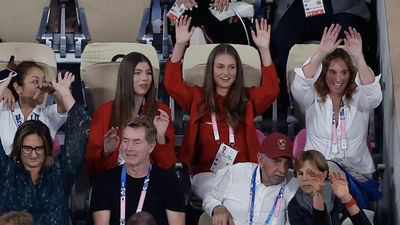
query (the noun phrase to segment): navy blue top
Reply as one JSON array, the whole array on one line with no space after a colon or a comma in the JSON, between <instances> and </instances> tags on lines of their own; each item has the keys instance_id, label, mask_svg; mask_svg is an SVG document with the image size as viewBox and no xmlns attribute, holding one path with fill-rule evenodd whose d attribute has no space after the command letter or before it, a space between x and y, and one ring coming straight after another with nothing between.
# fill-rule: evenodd
<instances>
[{"instance_id":1,"label":"navy blue top","mask_svg":"<svg viewBox=\"0 0 400 225\"><path fill-rule=\"evenodd\" d=\"M30 176L30 172L25 169L22 163L17 163L11 158L5 155L2 145L0 145L0 215L13 210L18 211L25 210L32 214L35 225L46 225L50 224L57 225L65 225L69 224L68 206L68 200L72 186L77 176L78 171L84 160L90 125L90 118L82 107L76 104L69 110L66 126L66 132L65 143L59 156L54 160L54 164L48 168L42 168L39 173L39 177L34 185Z\"/></svg>"}]
</instances>

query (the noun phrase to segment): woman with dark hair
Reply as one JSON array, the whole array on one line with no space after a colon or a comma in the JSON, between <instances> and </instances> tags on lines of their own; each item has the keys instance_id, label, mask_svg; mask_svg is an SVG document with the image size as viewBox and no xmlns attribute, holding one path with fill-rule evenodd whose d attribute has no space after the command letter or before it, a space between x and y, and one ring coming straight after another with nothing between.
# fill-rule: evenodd
<instances>
[{"instance_id":1,"label":"woman with dark hair","mask_svg":"<svg viewBox=\"0 0 400 225\"><path fill-rule=\"evenodd\" d=\"M60 72L58 75L58 82L54 79L52 83L46 82L46 75L43 67L32 61L24 61L17 65L12 62L9 63L8 67L15 70L17 74L11 81L5 92L12 92L12 101L16 103L10 109L3 105L4 102L0 103L0 127L4 128L0 130L0 137L6 154L9 155L11 151L11 146L16 130L24 121L31 120L39 120L46 124L50 129L51 137L54 138L59 128L64 124L67 119L67 113L75 101L69 90L71 84L74 80L74 74L66 72L63 79ZM41 106L45 99L47 93L53 95L56 104L43 107Z\"/></svg>"},{"instance_id":2,"label":"woman with dark hair","mask_svg":"<svg viewBox=\"0 0 400 225\"><path fill-rule=\"evenodd\" d=\"M358 225L369 225L371 224L364 212L358 207L357 203L353 198L349 191L348 185L346 181L339 172L333 172L329 175L330 181L326 179L328 177L329 167L325 158L319 151L313 150L301 152L296 159L295 166L295 175L299 183L299 188L295 195L289 203L288 208L289 221L291 225L318 225L322 224L335 225L341 225L345 219L349 217L353 224Z\"/></svg>"},{"instance_id":3,"label":"woman with dark hair","mask_svg":"<svg viewBox=\"0 0 400 225\"><path fill-rule=\"evenodd\" d=\"M259 49L262 61L262 83L260 87L245 88L244 84L243 69L239 55L233 47L227 44L221 44L214 48L207 61L203 87L189 86L183 83L181 72L181 60L186 44L193 33L194 29L188 30L191 19L184 15L176 24L176 43L171 57L167 64L164 83L167 91L181 107L190 113L190 119L178 156L183 162L192 166L194 174L209 172L218 152L231 158L229 164L248 161L257 162L257 155L260 145L257 139L256 131L253 121L254 117L264 112L273 102L277 98L279 91L279 84L269 51L270 28L265 19L256 22L256 32L252 32L253 39ZM228 149L222 153L223 148Z\"/></svg>"},{"instance_id":4,"label":"woman with dark hair","mask_svg":"<svg viewBox=\"0 0 400 225\"><path fill-rule=\"evenodd\" d=\"M121 128L123 123L128 120L137 116L146 115L152 119L157 129L157 143L155 148L151 155L151 159L152 163L164 169L168 169L176 162L176 158L174 150L175 139L173 126L170 114L170 109L165 105L156 101L156 93L151 63L147 57L140 53L132 52L125 56L119 67L115 98L96 109L92 117L91 131L87 148L86 160L85 162L88 173L92 181L96 174L106 169L114 168L123 162L119 149L121 136Z\"/></svg>"},{"instance_id":5,"label":"woman with dark hair","mask_svg":"<svg viewBox=\"0 0 400 225\"><path fill-rule=\"evenodd\" d=\"M70 220L68 212L68 201L72 186L77 176L79 169L83 162L89 133L90 119L86 112L78 105L73 101L66 105L68 112L65 134L65 142L61 154L55 158L53 155L53 144L51 134L49 128L42 122L38 120L30 120L23 123L16 132L12 147L12 151L9 158L5 153L0 143L0 187L0 215L12 211L20 211L24 210L32 214L35 225L45 225L49 224L66 225L70 224ZM7 84L11 80L11 76L6 82L0 83L0 93L2 93ZM61 90L60 86L54 84L54 88L58 91Z\"/></svg>"},{"instance_id":6,"label":"woman with dark hair","mask_svg":"<svg viewBox=\"0 0 400 225\"><path fill-rule=\"evenodd\" d=\"M317 149L328 159L333 159L348 167L352 168L363 174L369 174L375 171L373 160L367 146L367 136L370 111L377 107L383 98L379 82L380 76L375 77L363 58L361 36L355 29L350 27L344 38L345 50L336 47L343 41L337 39L341 26L332 24L329 29L325 28L318 51L306 61L303 67L295 69L296 75L292 84L292 92L295 99L306 111L307 140L304 150Z\"/></svg>"}]
</instances>

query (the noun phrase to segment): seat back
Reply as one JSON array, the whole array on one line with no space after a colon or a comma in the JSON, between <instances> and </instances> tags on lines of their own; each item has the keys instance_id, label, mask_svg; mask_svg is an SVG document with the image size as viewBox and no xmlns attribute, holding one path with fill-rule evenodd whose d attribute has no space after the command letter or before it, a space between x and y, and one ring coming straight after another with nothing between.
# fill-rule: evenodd
<instances>
[{"instance_id":1,"label":"seat back","mask_svg":"<svg viewBox=\"0 0 400 225\"><path fill-rule=\"evenodd\" d=\"M15 55L15 62L18 63L25 60L32 60L44 67L46 76L46 80L51 81L54 76L55 78L57 71L57 66L55 54L51 48L47 46L42 44L23 42L5 42L0 44L0 69L6 67L11 55Z\"/></svg>"},{"instance_id":2,"label":"seat back","mask_svg":"<svg viewBox=\"0 0 400 225\"><path fill-rule=\"evenodd\" d=\"M0 37L3 41L18 42L36 42L36 38L39 26L41 21L42 13L44 7L49 5L50 0L1 0L0 13Z\"/></svg>"},{"instance_id":3,"label":"seat back","mask_svg":"<svg viewBox=\"0 0 400 225\"><path fill-rule=\"evenodd\" d=\"M156 88L158 87L159 79L159 65L158 56L153 46L136 43L96 43L87 45L82 55L81 70L81 76L85 83L84 85L90 89L93 99L94 108L96 108L102 104L113 99L114 99L119 67L120 62L111 62L111 59L116 55L121 54L125 55L131 52L139 52L148 57L152 65L154 81Z\"/></svg>"},{"instance_id":4,"label":"seat back","mask_svg":"<svg viewBox=\"0 0 400 225\"><path fill-rule=\"evenodd\" d=\"M290 49L287 61L286 72L287 88L289 93L291 92L291 88L290 87L295 75L294 69L302 66L306 60L314 54L317 50L319 46L319 44L296 44Z\"/></svg>"},{"instance_id":5,"label":"seat back","mask_svg":"<svg viewBox=\"0 0 400 225\"><path fill-rule=\"evenodd\" d=\"M84 8L86 17L92 43L93 42L137 42L137 38L143 14L145 8L150 6L151 0L135 0L131 1L121 0L95 0L97 1L89 0L79 0L79 6Z\"/></svg>"},{"instance_id":6,"label":"seat back","mask_svg":"<svg viewBox=\"0 0 400 225\"><path fill-rule=\"evenodd\" d=\"M182 68L183 73L182 78L185 83L192 86L196 85L202 87L204 80L206 64L209 56L211 52L218 44L209 44L207 45L197 45L189 47L186 51L184 57ZM231 44L236 50L240 56L242 62L244 73L244 82L246 87L254 86L258 87L261 83L261 62L259 54L257 50L253 47L247 45Z\"/></svg>"}]
</instances>

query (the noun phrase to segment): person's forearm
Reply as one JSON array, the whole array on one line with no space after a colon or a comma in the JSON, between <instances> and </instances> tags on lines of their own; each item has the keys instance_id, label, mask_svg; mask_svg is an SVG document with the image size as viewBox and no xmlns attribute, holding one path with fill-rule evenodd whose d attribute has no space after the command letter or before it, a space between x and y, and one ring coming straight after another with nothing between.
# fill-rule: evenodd
<instances>
[{"instance_id":1,"label":"person's forearm","mask_svg":"<svg viewBox=\"0 0 400 225\"><path fill-rule=\"evenodd\" d=\"M264 66L270 66L272 64L272 60L270 52L270 49L268 48L260 48L259 50L261 57L262 62Z\"/></svg>"},{"instance_id":2,"label":"person's forearm","mask_svg":"<svg viewBox=\"0 0 400 225\"><path fill-rule=\"evenodd\" d=\"M313 195L313 200L312 198L313 203L313 207L318 210L320 211L324 211L325 209L324 201L323 196L323 194L319 192L314 192Z\"/></svg>"},{"instance_id":3,"label":"person's forearm","mask_svg":"<svg viewBox=\"0 0 400 225\"><path fill-rule=\"evenodd\" d=\"M312 78L315 76L318 69L322 62L325 57L326 56L319 51L317 51L311 58L310 62L302 68L304 75L307 78Z\"/></svg>"},{"instance_id":4,"label":"person's forearm","mask_svg":"<svg viewBox=\"0 0 400 225\"><path fill-rule=\"evenodd\" d=\"M175 63L180 61L182 58L185 48L185 44L183 43L176 43L173 49L173 51L171 57L171 62Z\"/></svg>"},{"instance_id":5,"label":"person's forearm","mask_svg":"<svg viewBox=\"0 0 400 225\"><path fill-rule=\"evenodd\" d=\"M358 68L359 78L362 85L367 85L372 83L375 81L375 77L366 63L366 62L363 56L358 59L354 60L354 62Z\"/></svg>"},{"instance_id":6,"label":"person's forearm","mask_svg":"<svg viewBox=\"0 0 400 225\"><path fill-rule=\"evenodd\" d=\"M52 95L54 99L57 104L57 109L58 113L63 114L61 113L65 113L70 110L67 110L64 104L63 98L60 92L56 91L52 94Z\"/></svg>"}]
</instances>

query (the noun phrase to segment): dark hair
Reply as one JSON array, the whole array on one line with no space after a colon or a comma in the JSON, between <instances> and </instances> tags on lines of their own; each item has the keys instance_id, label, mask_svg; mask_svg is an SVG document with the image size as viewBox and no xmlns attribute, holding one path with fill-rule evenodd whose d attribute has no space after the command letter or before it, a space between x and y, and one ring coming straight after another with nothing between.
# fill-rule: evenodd
<instances>
[{"instance_id":1,"label":"dark hair","mask_svg":"<svg viewBox=\"0 0 400 225\"><path fill-rule=\"evenodd\" d=\"M357 69L354 65L350 56L345 50L341 48L336 48L333 52L326 56L322 62L322 69L321 74L317 80L314 85L317 92L320 98L318 101L324 103L326 99L327 94L329 94L329 89L327 85L325 80L331 61L338 58L342 59L348 68L350 76L346 87L345 92L346 104L349 104L352 100L352 95L355 91L357 87L355 80Z\"/></svg>"},{"instance_id":2,"label":"dark hair","mask_svg":"<svg viewBox=\"0 0 400 225\"><path fill-rule=\"evenodd\" d=\"M140 212L134 214L128 219L127 224L128 225L157 225L157 221L155 219L150 213L146 212Z\"/></svg>"},{"instance_id":3,"label":"dark hair","mask_svg":"<svg viewBox=\"0 0 400 225\"><path fill-rule=\"evenodd\" d=\"M3 225L33 225L33 218L31 214L25 211L13 211L6 213L1 216L0 217L0 224Z\"/></svg>"},{"instance_id":4,"label":"dark hair","mask_svg":"<svg viewBox=\"0 0 400 225\"><path fill-rule=\"evenodd\" d=\"M147 142L151 144L152 143L156 142L157 132L156 128L153 123L153 121L150 117L146 116L139 116L127 121L124 123L122 131L124 132L124 131L126 127L137 128L141 127L145 128L145 137Z\"/></svg>"},{"instance_id":5,"label":"dark hair","mask_svg":"<svg viewBox=\"0 0 400 225\"><path fill-rule=\"evenodd\" d=\"M241 123L244 118L246 108L248 101L246 90L244 85L244 81L243 68L239 55L235 49L229 44L220 44L215 47L210 54L207 61L203 88L205 96L205 99L198 104L198 108L199 114L210 111L218 113L219 115L220 111L216 104L215 97L215 83L213 75L214 62L216 57L222 54L226 54L230 55L235 59L237 72L236 78L229 90L226 101L225 100L224 105L225 117L228 124L231 125L234 130L237 131Z\"/></svg>"},{"instance_id":6,"label":"dark hair","mask_svg":"<svg viewBox=\"0 0 400 225\"><path fill-rule=\"evenodd\" d=\"M319 171L323 172L327 171L329 174L329 167L327 162L326 159L322 153L316 150L309 150L307 151L300 152L296 159L294 167L295 173L294 173L296 178L297 176L297 171L304 165L305 161L308 161L313 164L317 167Z\"/></svg>"},{"instance_id":7,"label":"dark hair","mask_svg":"<svg viewBox=\"0 0 400 225\"><path fill-rule=\"evenodd\" d=\"M46 168L51 167L54 161L53 152L53 143L52 138L50 134L49 128L42 122L38 120L28 120L23 123L20 127L19 126L15 135L12 147L12 151L10 155L14 160L17 163L21 162L21 148L24 140L26 136L30 135L35 134L42 138L45 148L45 159L43 165Z\"/></svg>"},{"instance_id":8,"label":"dark hair","mask_svg":"<svg viewBox=\"0 0 400 225\"><path fill-rule=\"evenodd\" d=\"M133 85L133 81L134 71L138 63L142 62L146 62L150 66L152 77L152 81L149 89L145 96L146 107L146 111L145 115L149 116L152 120L157 115L157 111L158 107L156 99L156 93L154 81L154 76L152 67L151 63L147 57L140 53L132 52L125 56L121 63L119 67L118 76L115 95L114 102L112 109L111 117L109 125L109 128L114 127L120 127L125 121L129 120L132 116L132 112L135 107L134 97L136 93L134 91Z\"/></svg>"},{"instance_id":9,"label":"dark hair","mask_svg":"<svg viewBox=\"0 0 400 225\"><path fill-rule=\"evenodd\" d=\"M17 75L13 77L11 81L8 86L8 87L12 92L12 93L16 100L18 100L18 94L15 89L14 90L13 84L16 83L21 86L23 86L23 82L28 71L33 68L37 68L45 72L45 71L44 67L41 66L36 63L37 62L31 61L24 61L20 63L17 65L12 61L10 61L7 66L9 68L17 72Z\"/></svg>"}]
</instances>

